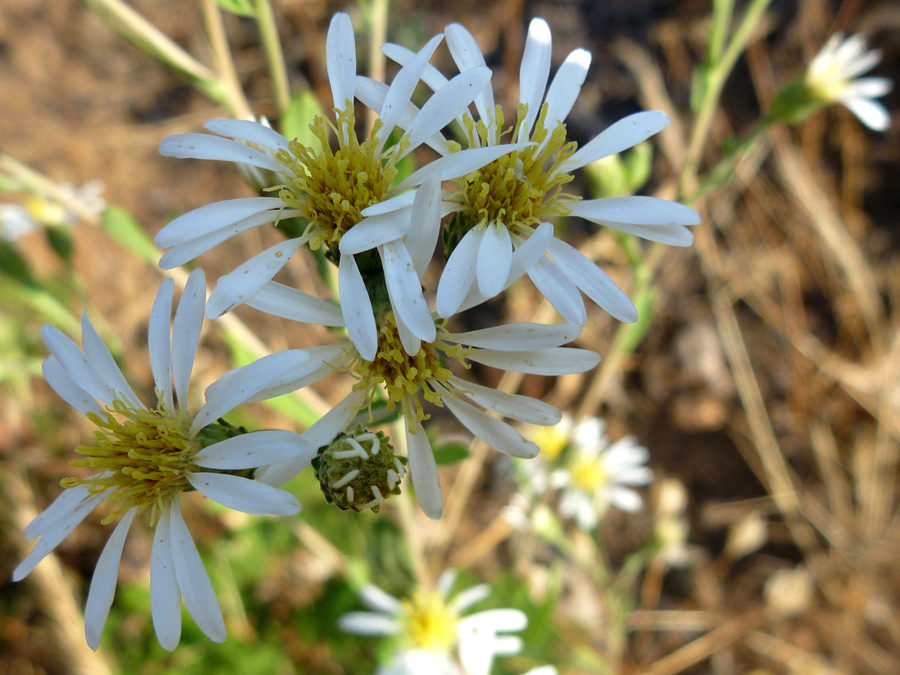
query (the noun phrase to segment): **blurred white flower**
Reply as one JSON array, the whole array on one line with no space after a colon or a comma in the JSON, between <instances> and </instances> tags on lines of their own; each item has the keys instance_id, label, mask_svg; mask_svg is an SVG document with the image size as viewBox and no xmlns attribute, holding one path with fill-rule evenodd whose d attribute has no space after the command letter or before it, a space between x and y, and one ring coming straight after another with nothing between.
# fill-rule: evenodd
<instances>
[{"instance_id":1,"label":"blurred white flower","mask_svg":"<svg viewBox=\"0 0 900 675\"><path fill-rule=\"evenodd\" d=\"M891 80L881 77L858 78L860 74L870 70L882 59L879 50L868 50L865 39L857 34L844 39L843 34L837 33L832 36L810 64L805 77L805 84L812 94L823 102L843 104L855 114L863 124L876 131L884 131L890 126L890 115L884 106L873 100L888 93L892 87Z\"/></svg>"},{"instance_id":2,"label":"blurred white flower","mask_svg":"<svg viewBox=\"0 0 900 675\"><path fill-rule=\"evenodd\" d=\"M77 217L66 204L42 195L29 195L22 204L0 204L0 239L13 241L30 232L45 227L57 227L70 226L76 221ZM96 214L102 213L107 206L102 194L105 188L101 180L92 180L79 187L61 183L58 188L67 199L78 203L81 209Z\"/></svg>"}]
</instances>

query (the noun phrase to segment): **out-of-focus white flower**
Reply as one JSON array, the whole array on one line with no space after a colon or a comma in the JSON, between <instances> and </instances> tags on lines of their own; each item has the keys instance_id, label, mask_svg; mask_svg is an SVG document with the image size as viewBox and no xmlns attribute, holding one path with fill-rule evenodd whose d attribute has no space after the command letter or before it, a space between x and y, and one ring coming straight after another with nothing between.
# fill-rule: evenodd
<instances>
[{"instance_id":1,"label":"out-of-focus white flower","mask_svg":"<svg viewBox=\"0 0 900 675\"><path fill-rule=\"evenodd\" d=\"M196 415L188 411L188 386L200 333L205 301L205 280L202 270L195 270L189 278L170 329L174 282L170 278L162 282L151 313L148 335L150 360L159 400L149 409L134 393L85 313L82 323L83 350L54 327L44 326L42 336L51 353L42 368L49 385L68 403L81 412L97 427L93 443L75 448L83 458L73 464L98 471L92 476L63 480L64 492L26 528L26 538L40 540L13 573L15 582L25 577L95 508L106 500L116 508L104 521L120 520L100 556L91 582L85 610L85 633L91 649L98 647L115 593L118 567L129 528L137 515L149 509L155 529L151 558L151 606L153 622L160 644L171 651L181 639L181 599L203 632L216 642L225 641L226 629L215 594L181 513L181 493L193 489L224 506L248 513L290 515L301 510L296 498L289 493L235 474L295 456L306 448L301 435L284 431L263 431L234 436L215 422L255 393L266 399L265 389L278 385L309 358L300 352L275 354L224 376L232 386L212 391Z\"/></svg>"},{"instance_id":2,"label":"out-of-focus white flower","mask_svg":"<svg viewBox=\"0 0 900 675\"><path fill-rule=\"evenodd\" d=\"M489 585L481 584L467 589L455 595L450 594L456 574L450 570L441 576L435 589L416 588L411 598L400 600L369 584L361 590L361 600L372 612L352 612L341 617L339 626L346 632L370 636L395 636L400 649L390 665L379 670L380 675L416 675L427 673L477 675L488 675L495 656L515 654L521 650L521 638L506 634L526 628L527 618L523 612L513 609L491 609L464 616L464 612L490 595ZM422 670L426 666L434 670Z\"/></svg>"},{"instance_id":3,"label":"out-of-focus white flower","mask_svg":"<svg viewBox=\"0 0 900 675\"><path fill-rule=\"evenodd\" d=\"M595 528L601 515L612 505L632 513L642 507L642 497L631 487L649 484L652 479L652 472L645 464L649 458L649 452L630 435L610 445L607 440L604 421L598 418L589 418L576 425L572 432L572 443L563 465L554 471L550 477L551 484L562 491L559 508L562 514L573 518L581 528L588 530Z\"/></svg>"},{"instance_id":4,"label":"out-of-focus white flower","mask_svg":"<svg viewBox=\"0 0 900 675\"><path fill-rule=\"evenodd\" d=\"M805 78L806 86L813 96L825 103L841 103L853 112L863 124L876 131L884 131L890 126L890 115L884 106L873 100L888 93L892 87L891 80L881 77L857 77L872 69L881 59L880 51L867 49L865 38L860 35L854 35L845 39L841 33L835 33L810 63Z\"/></svg>"},{"instance_id":5,"label":"out-of-focus white flower","mask_svg":"<svg viewBox=\"0 0 900 675\"><path fill-rule=\"evenodd\" d=\"M64 203L39 195L31 195L21 204L0 204L0 238L9 241L13 241L30 232L45 227L56 227L71 226L78 218ZM58 186L61 192L70 200L77 202L82 209L95 214L103 213L107 205L102 197L105 185L99 180L92 180L79 187L63 184Z\"/></svg>"}]
</instances>

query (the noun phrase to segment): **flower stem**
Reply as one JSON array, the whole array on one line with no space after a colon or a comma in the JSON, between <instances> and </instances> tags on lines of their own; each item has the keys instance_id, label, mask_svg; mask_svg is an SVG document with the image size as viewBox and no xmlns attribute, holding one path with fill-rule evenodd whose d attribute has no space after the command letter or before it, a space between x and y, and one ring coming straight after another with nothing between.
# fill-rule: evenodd
<instances>
[{"instance_id":1,"label":"flower stem","mask_svg":"<svg viewBox=\"0 0 900 675\"><path fill-rule=\"evenodd\" d=\"M272 6L269 0L256 0L256 18L272 81L272 85L279 113L283 112L290 104L290 90L287 70L274 16Z\"/></svg>"}]
</instances>

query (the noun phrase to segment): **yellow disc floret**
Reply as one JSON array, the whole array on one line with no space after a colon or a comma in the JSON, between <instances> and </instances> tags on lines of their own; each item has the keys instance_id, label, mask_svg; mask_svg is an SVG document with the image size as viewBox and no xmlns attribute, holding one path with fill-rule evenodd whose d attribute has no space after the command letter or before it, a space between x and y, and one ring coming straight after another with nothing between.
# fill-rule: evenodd
<instances>
[{"instance_id":1,"label":"yellow disc floret","mask_svg":"<svg viewBox=\"0 0 900 675\"><path fill-rule=\"evenodd\" d=\"M62 480L63 487L71 488L82 484L95 494L112 490L107 499L118 506L117 510L102 522L108 523L134 507L153 506L153 521L164 499L177 492L191 488L184 472L199 470L191 460L201 448L201 443L188 436L191 421L186 413L167 409L162 403L158 409L139 409L126 402L115 400L112 409L100 414L90 412L86 415L98 428L94 435L94 444L77 446L76 451L83 458L73 462L73 466L90 468L102 472L87 479L69 478Z\"/></svg>"},{"instance_id":2,"label":"yellow disc floret","mask_svg":"<svg viewBox=\"0 0 900 675\"><path fill-rule=\"evenodd\" d=\"M428 651L450 651L457 641L457 627L459 616L447 606L438 592L421 588L417 588L411 599L402 601L402 608L405 615L404 635L413 647Z\"/></svg>"},{"instance_id":3,"label":"yellow disc floret","mask_svg":"<svg viewBox=\"0 0 900 675\"><path fill-rule=\"evenodd\" d=\"M583 456L577 456L568 468L574 486L582 491L592 493L603 487L607 482L607 473L602 463L599 458L595 458Z\"/></svg>"}]
</instances>

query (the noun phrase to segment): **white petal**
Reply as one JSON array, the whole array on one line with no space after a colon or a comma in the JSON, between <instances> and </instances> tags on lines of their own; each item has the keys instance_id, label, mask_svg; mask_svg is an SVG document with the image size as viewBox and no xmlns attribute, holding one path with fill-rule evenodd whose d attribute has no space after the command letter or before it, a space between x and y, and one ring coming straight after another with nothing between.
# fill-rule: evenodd
<instances>
[{"instance_id":1,"label":"white petal","mask_svg":"<svg viewBox=\"0 0 900 675\"><path fill-rule=\"evenodd\" d=\"M406 435L410 472L417 498L422 509L428 517L434 520L441 519L443 512L442 494L436 462L430 443L424 430L420 423L414 423L412 431L408 425Z\"/></svg>"},{"instance_id":2,"label":"white petal","mask_svg":"<svg viewBox=\"0 0 900 675\"><path fill-rule=\"evenodd\" d=\"M188 409L188 388L203 321L206 298L206 282L203 270L199 268L191 273L186 284L173 321L172 342L172 369L177 403L183 411Z\"/></svg>"},{"instance_id":3,"label":"white petal","mask_svg":"<svg viewBox=\"0 0 900 675\"><path fill-rule=\"evenodd\" d=\"M171 221L158 232L154 242L161 248L166 248L194 240L218 231L247 218L264 212L273 211L272 215L274 220L278 210L285 205L278 197L252 197L216 202L200 207L178 217Z\"/></svg>"},{"instance_id":4,"label":"white petal","mask_svg":"<svg viewBox=\"0 0 900 675\"><path fill-rule=\"evenodd\" d=\"M416 52L396 44L390 43L386 43L381 46L381 51L389 58L400 65L404 66L412 62L416 56ZM432 91L436 91L448 81L446 77L440 73L438 69L428 63L422 72L421 79Z\"/></svg>"},{"instance_id":5,"label":"white petal","mask_svg":"<svg viewBox=\"0 0 900 675\"><path fill-rule=\"evenodd\" d=\"M587 319L586 310L578 288L559 270L555 263L544 256L537 261L528 271L528 275L542 294L559 313L566 322L579 326L583 326Z\"/></svg>"},{"instance_id":6,"label":"white petal","mask_svg":"<svg viewBox=\"0 0 900 675\"><path fill-rule=\"evenodd\" d=\"M363 358L370 361L374 359L377 353L378 337L372 305L364 281L353 256L342 254L340 258L338 281L342 315L348 334L357 350Z\"/></svg>"},{"instance_id":7,"label":"white petal","mask_svg":"<svg viewBox=\"0 0 900 675\"><path fill-rule=\"evenodd\" d=\"M287 350L268 355L222 376L219 380L208 387L206 391L206 402L195 417L189 432L191 438L202 428L218 419L249 399L261 390L291 379L293 374L304 367L310 356L302 350Z\"/></svg>"},{"instance_id":8,"label":"white petal","mask_svg":"<svg viewBox=\"0 0 900 675\"><path fill-rule=\"evenodd\" d=\"M579 251L561 240L555 239L550 244L549 252L560 270L580 289L590 298L619 321L630 323L638 320L638 312L629 298L612 280L607 274Z\"/></svg>"},{"instance_id":9,"label":"white petal","mask_svg":"<svg viewBox=\"0 0 900 675\"><path fill-rule=\"evenodd\" d=\"M886 94L892 90L893 84L890 79L881 77L873 77L856 80L851 82L844 88L842 98L846 99L857 98L877 98Z\"/></svg>"},{"instance_id":10,"label":"white petal","mask_svg":"<svg viewBox=\"0 0 900 675\"><path fill-rule=\"evenodd\" d=\"M554 77L546 96L548 106L547 123L550 130L554 128L556 124L564 122L576 101L586 77L591 61L591 53L583 49L577 49L570 53Z\"/></svg>"},{"instance_id":11,"label":"white petal","mask_svg":"<svg viewBox=\"0 0 900 675\"><path fill-rule=\"evenodd\" d=\"M502 415L525 423L548 426L558 423L561 418L561 413L551 405L527 396L510 394L488 387L468 382L455 376L450 378L449 383L476 403L487 409Z\"/></svg>"},{"instance_id":12,"label":"white petal","mask_svg":"<svg viewBox=\"0 0 900 675\"><path fill-rule=\"evenodd\" d=\"M189 612L201 630L214 642L224 642L227 636L223 617L214 590L195 545L181 514L179 499L176 495L171 501L170 526L170 537L174 567L179 589Z\"/></svg>"},{"instance_id":13,"label":"white petal","mask_svg":"<svg viewBox=\"0 0 900 675\"><path fill-rule=\"evenodd\" d=\"M525 47L520 68L520 93L519 102L529 105L524 123L520 127L518 140L523 141L530 137L532 126L538 115L548 80L551 62L551 34L548 24L542 19L533 19L529 27Z\"/></svg>"},{"instance_id":14,"label":"white petal","mask_svg":"<svg viewBox=\"0 0 900 675\"><path fill-rule=\"evenodd\" d=\"M51 353L58 361L69 378L85 391L109 407L116 397L115 393L90 364L86 356L71 339L64 335L60 330L46 323L40 330L41 337Z\"/></svg>"},{"instance_id":15,"label":"white petal","mask_svg":"<svg viewBox=\"0 0 900 675\"><path fill-rule=\"evenodd\" d=\"M82 317L82 342L85 354L92 367L117 394L117 397L122 398L139 409L145 409L144 405L133 391L104 343L90 321L85 310Z\"/></svg>"},{"instance_id":16,"label":"white petal","mask_svg":"<svg viewBox=\"0 0 900 675\"><path fill-rule=\"evenodd\" d=\"M185 474L192 486L208 498L229 508L251 514L288 516L298 513L301 507L294 495L286 491L242 477L223 473L191 472Z\"/></svg>"},{"instance_id":17,"label":"white petal","mask_svg":"<svg viewBox=\"0 0 900 675\"><path fill-rule=\"evenodd\" d=\"M438 314L445 318L452 316L458 309L475 280L475 273L479 248L484 234L484 230L475 228L465 234L450 256L440 279L436 296L436 307Z\"/></svg>"},{"instance_id":18,"label":"white petal","mask_svg":"<svg viewBox=\"0 0 900 675\"><path fill-rule=\"evenodd\" d=\"M890 114L884 106L877 102L865 99L857 98L842 101L845 106L853 112L864 125L875 131L885 131L890 127L891 121Z\"/></svg>"},{"instance_id":19,"label":"white petal","mask_svg":"<svg viewBox=\"0 0 900 675\"><path fill-rule=\"evenodd\" d=\"M170 508L163 508L154 535L151 553L150 588L152 620L158 641L167 651L173 651L178 644L181 632L181 595L176 576L171 543Z\"/></svg>"},{"instance_id":20,"label":"white petal","mask_svg":"<svg viewBox=\"0 0 900 675\"><path fill-rule=\"evenodd\" d=\"M597 220L658 226L695 225L700 224L700 216L695 210L677 202L646 196L626 196L582 201L572 205L571 215Z\"/></svg>"},{"instance_id":21,"label":"white petal","mask_svg":"<svg viewBox=\"0 0 900 675\"><path fill-rule=\"evenodd\" d=\"M501 223L491 223L484 228L484 232L477 256L476 276L480 293L487 298L495 297L502 289L510 271L512 255L512 245L508 229Z\"/></svg>"},{"instance_id":22,"label":"white petal","mask_svg":"<svg viewBox=\"0 0 900 675\"><path fill-rule=\"evenodd\" d=\"M443 571L440 575L436 583L437 588L440 592L442 599L446 601L455 583L458 573L455 569L450 568Z\"/></svg>"},{"instance_id":23,"label":"white petal","mask_svg":"<svg viewBox=\"0 0 900 675\"><path fill-rule=\"evenodd\" d=\"M485 61L483 55L474 38L462 25L456 23L448 25L445 29L447 44L453 58L461 72L470 69L485 66ZM495 107L492 87L486 87L475 97L475 104L480 118L489 128L489 144L496 144Z\"/></svg>"},{"instance_id":24,"label":"white petal","mask_svg":"<svg viewBox=\"0 0 900 675\"><path fill-rule=\"evenodd\" d=\"M357 76L356 92L357 98L372 110L378 111L382 109L389 87L385 84L363 76ZM396 123L399 128L406 130L412 126L421 111L410 101L401 114ZM448 154L447 141L438 131L422 141L443 156Z\"/></svg>"},{"instance_id":25,"label":"white petal","mask_svg":"<svg viewBox=\"0 0 900 675\"><path fill-rule=\"evenodd\" d=\"M41 513L33 519L25 529L25 535L27 539L33 539L42 535L54 528L57 522L66 517L69 512L77 508L82 502L90 496L86 486L81 485L73 488L64 489L56 499Z\"/></svg>"},{"instance_id":26,"label":"white petal","mask_svg":"<svg viewBox=\"0 0 900 675\"><path fill-rule=\"evenodd\" d=\"M308 348L303 351L310 357L306 363L278 378L246 400L247 403L261 401L288 393L296 391L316 382L323 377L334 372L344 361L348 361L352 358L348 354L350 347L346 344L339 344Z\"/></svg>"},{"instance_id":27,"label":"white petal","mask_svg":"<svg viewBox=\"0 0 900 675\"><path fill-rule=\"evenodd\" d=\"M612 477L615 483L626 485L648 485L653 479L653 471L647 467L642 466L638 467L634 467L619 469Z\"/></svg>"},{"instance_id":28,"label":"white petal","mask_svg":"<svg viewBox=\"0 0 900 675\"><path fill-rule=\"evenodd\" d=\"M343 319L340 308L325 301L305 293L299 290L276 282L271 281L245 302L246 305L267 313L294 321L325 326L343 326Z\"/></svg>"},{"instance_id":29,"label":"white petal","mask_svg":"<svg viewBox=\"0 0 900 675\"><path fill-rule=\"evenodd\" d=\"M406 234L411 208L397 210L383 214L365 218L354 226L341 237L339 248L342 254L355 254L364 252L391 241L399 239Z\"/></svg>"},{"instance_id":30,"label":"white petal","mask_svg":"<svg viewBox=\"0 0 900 675\"><path fill-rule=\"evenodd\" d=\"M92 495L86 498L66 513L56 518L43 534L29 554L17 567L13 572L12 581L19 581L29 574L39 562L43 559L64 540L79 523L104 499L103 493L96 495Z\"/></svg>"},{"instance_id":31,"label":"white petal","mask_svg":"<svg viewBox=\"0 0 900 675\"><path fill-rule=\"evenodd\" d=\"M367 612L351 612L340 616L338 626L342 631L358 635L369 636L396 635L401 631L397 620L380 614Z\"/></svg>"},{"instance_id":32,"label":"white petal","mask_svg":"<svg viewBox=\"0 0 900 675\"><path fill-rule=\"evenodd\" d=\"M306 448L306 444L301 435L290 431L274 430L263 430L241 435L218 442L204 448L193 457L192 461L199 466L212 469L221 469L240 470L260 467L292 459L302 453Z\"/></svg>"},{"instance_id":33,"label":"white petal","mask_svg":"<svg viewBox=\"0 0 900 675\"><path fill-rule=\"evenodd\" d=\"M490 633L520 631L526 628L528 623L527 617L522 611L514 609L504 609L500 608L482 611L467 617L463 617L460 621L460 626L462 630L468 629L483 630Z\"/></svg>"},{"instance_id":34,"label":"white petal","mask_svg":"<svg viewBox=\"0 0 900 675\"><path fill-rule=\"evenodd\" d=\"M363 603L370 609L381 613L399 615L402 611L402 605L400 601L376 586L369 584L365 584L360 591L360 597Z\"/></svg>"},{"instance_id":35,"label":"white petal","mask_svg":"<svg viewBox=\"0 0 900 675\"><path fill-rule=\"evenodd\" d=\"M266 154L237 141L210 135L198 133L186 133L165 138L160 144L159 151L164 156L179 158L188 158L234 162L258 167L282 174L286 171L285 167Z\"/></svg>"},{"instance_id":36,"label":"white petal","mask_svg":"<svg viewBox=\"0 0 900 675\"><path fill-rule=\"evenodd\" d=\"M329 28L326 41L326 59L328 75L333 97L333 106L339 110L345 110L348 104L352 106L354 98L354 93L356 74L356 60L355 37L350 17L345 13L336 13L332 19Z\"/></svg>"},{"instance_id":37,"label":"white petal","mask_svg":"<svg viewBox=\"0 0 900 675\"><path fill-rule=\"evenodd\" d=\"M289 141L284 136L267 126L254 121L229 119L214 119L204 124L204 128L214 133L232 138L257 144L275 151L280 149L289 150Z\"/></svg>"},{"instance_id":38,"label":"white petal","mask_svg":"<svg viewBox=\"0 0 900 675\"><path fill-rule=\"evenodd\" d=\"M515 143L480 148L466 149L437 159L427 164L414 172L393 189L394 192L402 192L421 183L431 171L438 173L441 181L454 179L472 172L509 153L534 144L526 143Z\"/></svg>"},{"instance_id":39,"label":"white petal","mask_svg":"<svg viewBox=\"0 0 900 675\"><path fill-rule=\"evenodd\" d=\"M417 191L413 190L409 190L392 197L381 201L366 208L361 211L362 215L368 218L373 216L396 212L412 206L417 196Z\"/></svg>"},{"instance_id":40,"label":"white petal","mask_svg":"<svg viewBox=\"0 0 900 675\"><path fill-rule=\"evenodd\" d=\"M162 280L152 307L149 320L148 339L150 361L156 390L161 392L161 400L171 411L174 407L171 364L171 318L174 284L171 278Z\"/></svg>"},{"instance_id":41,"label":"white petal","mask_svg":"<svg viewBox=\"0 0 900 675\"><path fill-rule=\"evenodd\" d=\"M127 533L137 513L138 508L132 508L126 512L108 540L97 562L90 585L84 612L85 635L88 646L95 651L98 649L103 630L114 598L120 561Z\"/></svg>"},{"instance_id":42,"label":"white petal","mask_svg":"<svg viewBox=\"0 0 900 675\"><path fill-rule=\"evenodd\" d=\"M525 438L510 425L479 410L473 406L449 395L441 397L445 404L459 420L469 431L489 445L502 453L517 457L532 458L538 455L540 450L538 446Z\"/></svg>"},{"instance_id":43,"label":"white petal","mask_svg":"<svg viewBox=\"0 0 900 675\"><path fill-rule=\"evenodd\" d=\"M622 152L634 146L659 132L669 124L671 120L661 112L653 111L643 111L629 116L615 123L579 149L559 167L559 171L569 172L602 158Z\"/></svg>"},{"instance_id":44,"label":"white petal","mask_svg":"<svg viewBox=\"0 0 900 675\"><path fill-rule=\"evenodd\" d=\"M216 287L210 295L206 307L206 316L210 319L215 319L232 310L254 295L279 272L301 245L302 239L290 239L274 246L253 257L230 273L218 279Z\"/></svg>"},{"instance_id":45,"label":"white petal","mask_svg":"<svg viewBox=\"0 0 900 675\"><path fill-rule=\"evenodd\" d=\"M103 410L92 396L78 385L69 377L56 357L51 356L44 360L42 367L42 372L46 381L57 393L62 399L75 409L84 414L91 412L102 415Z\"/></svg>"},{"instance_id":46,"label":"white petal","mask_svg":"<svg viewBox=\"0 0 900 675\"><path fill-rule=\"evenodd\" d=\"M454 597L448 604L448 608L458 614L462 613L472 606L485 599L491 594L491 587L487 584L478 584L462 591Z\"/></svg>"},{"instance_id":47,"label":"white petal","mask_svg":"<svg viewBox=\"0 0 900 675\"><path fill-rule=\"evenodd\" d=\"M430 312L423 296L416 269L404 243L400 241L386 243L381 250L385 279L390 289L395 312L415 336L426 342L434 342L436 335L436 328Z\"/></svg>"},{"instance_id":48,"label":"white petal","mask_svg":"<svg viewBox=\"0 0 900 675\"><path fill-rule=\"evenodd\" d=\"M468 346L512 351L533 350L561 346L578 338L581 333L581 327L566 323L552 324L542 324L527 322L520 322L460 333L449 333L449 340Z\"/></svg>"},{"instance_id":49,"label":"white petal","mask_svg":"<svg viewBox=\"0 0 900 675\"><path fill-rule=\"evenodd\" d=\"M467 359L505 370L541 375L560 375L583 372L594 368L600 361L599 355L592 351L574 348L561 347L557 348L519 352L478 349L467 355Z\"/></svg>"},{"instance_id":50,"label":"white petal","mask_svg":"<svg viewBox=\"0 0 900 675\"><path fill-rule=\"evenodd\" d=\"M441 192L439 176L433 172L425 178L421 185L416 191L405 242L415 267L418 278L422 278L433 256L440 233L441 211Z\"/></svg>"},{"instance_id":51,"label":"white petal","mask_svg":"<svg viewBox=\"0 0 900 675\"><path fill-rule=\"evenodd\" d=\"M365 403L365 391L353 391L301 435L307 444L307 450L300 457L265 467L256 472L256 478L261 482L276 487L280 487L292 479L308 466L320 447L330 444L337 434L347 427L354 418L357 412Z\"/></svg>"},{"instance_id":52,"label":"white petal","mask_svg":"<svg viewBox=\"0 0 900 675\"><path fill-rule=\"evenodd\" d=\"M613 485L607 488L607 495L611 503L621 510L628 512L636 512L640 510L643 505L643 501L638 493L628 488Z\"/></svg>"}]
</instances>

